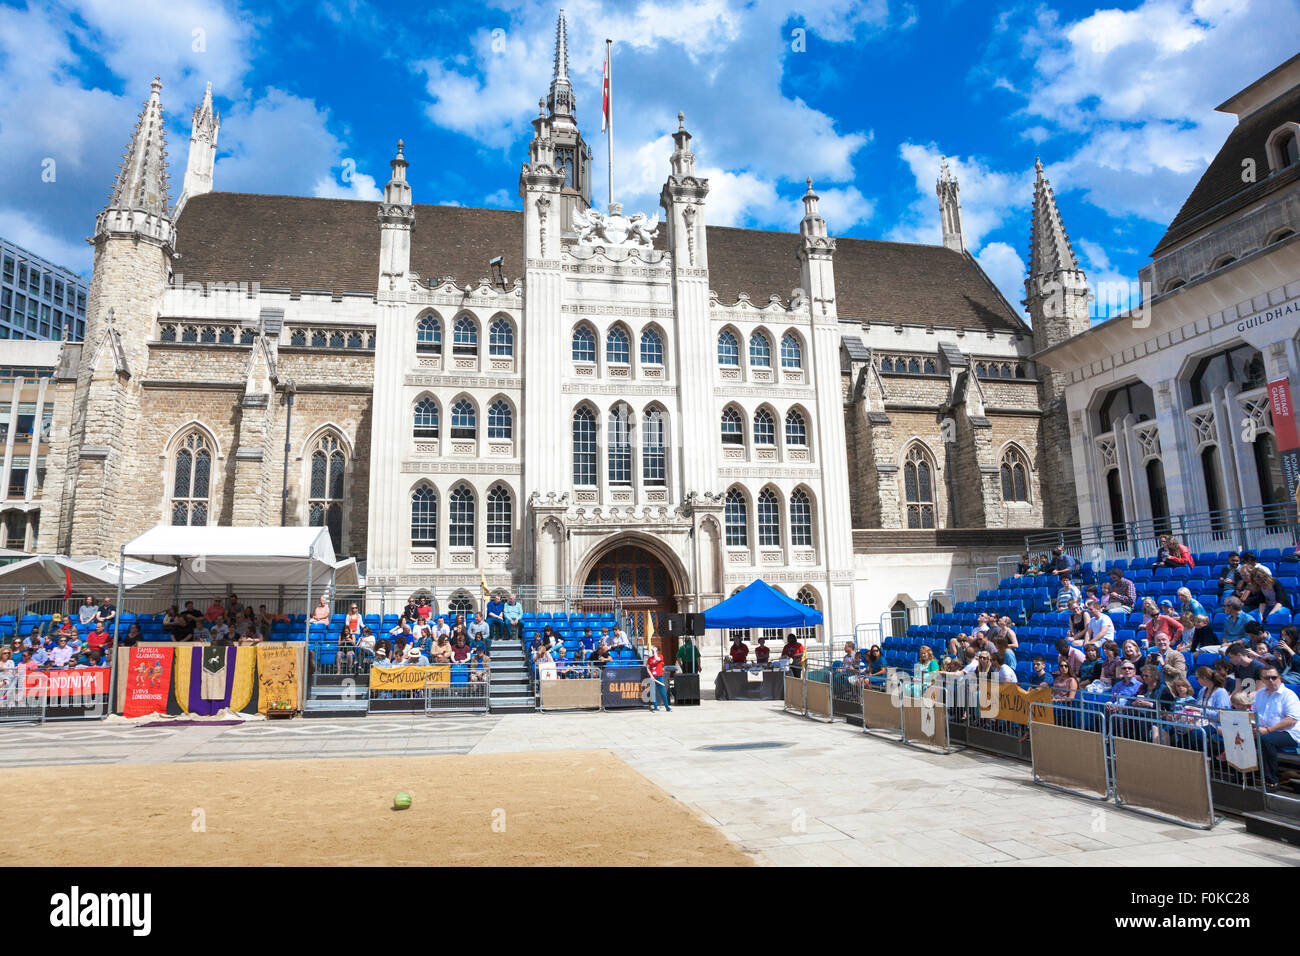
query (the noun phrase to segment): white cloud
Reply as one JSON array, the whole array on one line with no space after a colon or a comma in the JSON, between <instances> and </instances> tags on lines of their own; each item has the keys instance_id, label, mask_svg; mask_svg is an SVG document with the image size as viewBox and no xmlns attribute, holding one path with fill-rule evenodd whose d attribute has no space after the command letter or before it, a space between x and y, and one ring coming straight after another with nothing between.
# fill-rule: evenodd
<instances>
[{"instance_id":1,"label":"white cloud","mask_svg":"<svg viewBox=\"0 0 1300 956\"><path fill-rule=\"evenodd\" d=\"M1171 219L1234 125L1234 118L1213 112L1214 106L1293 55L1300 30L1300 7L1291 0L1146 0L1131 10L1103 9L1070 24L1048 6L1002 15L999 51L985 69L997 77L1018 69L1029 78L1022 84L1023 114L1038 121L1026 135L1038 142L1039 131L1067 134L1075 150L1055 165L1057 190L1084 189L1087 200L1115 217L1138 216L1163 225Z\"/></svg>"},{"instance_id":2,"label":"white cloud","mask_svg":"<svg viewBox=\"0 0 1300 956\"><path fill-rule=\"evenodd\" d=\"M983 248L975 257L980 266L1012 306L1022 317L1026 317L1021 301L1024 297L1025 266L1017 251L1005 242L992 242Z\"/></svg>"},{"instance_id":3,"label":"white cloud","mask_svg":"<svg viewBox=\"0 0 1300 956\"><path fill-rule=\"evenodd\" d=\"M57 231L53 231L45 224L23 212L12 209L0 209L0 235L54 263L86 275L90 274L93 258L92 247L83 241L68 238Z\"/></svg>"}]
</instances>

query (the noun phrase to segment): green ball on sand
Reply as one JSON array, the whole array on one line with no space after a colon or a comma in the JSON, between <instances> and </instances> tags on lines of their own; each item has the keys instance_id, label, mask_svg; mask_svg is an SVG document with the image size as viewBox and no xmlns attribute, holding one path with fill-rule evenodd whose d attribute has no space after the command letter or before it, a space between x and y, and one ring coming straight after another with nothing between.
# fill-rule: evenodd
<instances>
[{"instance_id":1,"label":"green ball on sand","mask_svg":"<svg viewBox=\"0 0 1300 956\"><path fill-rule=\"evenodd\" d=\"M408 809L411 805L412 799L409 793L401 792L394 797L394 810L403 810Z\"/></svg>"}]
</instances>

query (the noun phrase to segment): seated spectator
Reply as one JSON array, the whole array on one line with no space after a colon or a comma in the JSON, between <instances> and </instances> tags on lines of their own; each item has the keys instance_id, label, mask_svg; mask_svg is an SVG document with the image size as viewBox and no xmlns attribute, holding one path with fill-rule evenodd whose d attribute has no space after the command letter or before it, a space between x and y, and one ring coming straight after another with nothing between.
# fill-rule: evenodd
<instances>
[{"instance_id":1,"label":"seated spectator","mask_svg":"<svg viewBox=\"0 0 1300 956\"><path fill-rule=\"evenodd\" d=\"M409 623L413 623L421 619L420 612L421 602L415 595L411 595L401 614L401 620Z\"/></svg>"},{"instance_id":2,"label":"seated spectator","mask_svg":"<svg viewBox=\"0 0 1300 956\"><path fill-rule=\"evenodd\" d=\"M729 656L732 666L738 667L747 664L749 649L738 631L733 637L733 642L729 651Z\"/></svg>"},{"instance_id":3,"label":"seated spectator","mask_svg":"<svg viewBox=\"0 0 1300 956\"><path fill-rule=\"evenodd\" d=\"M611 648L617 648L621 647L630 649L632 645L627 635L618 624L615 624L610 635L609 643Z\"/></svg>"},{"instance_id":4,"label":"seated spectator","mask_svg":"<svg viewBox=\"0 0 1300 956\"><path fill-rule=\"evenodd\" d=\"M1074 699L1080 686L1079 681L1066 666L1059 666L1055 676L1044 674L1048 679L1040 684L1031 678L1031 687L1050 685L1053 701L1068 701ZM1035 665L1037 666L1039 659L1035 659ZM1037 669L1034 675L1037 676Z\"/></svg>"},{"instance_id":5,"label":"seated spectator","mask_svg":"<svg viewBox=\"0 0 1300 956\"><path fill-rule=\"evenodd\" d=\"M468 644L471 656L475 653L481 650L485 657L490 658L491 647L488 639L480 636L472 639Z\"/></svg>"},{"instance_id":6,"label":"seated spectator","mask_svg":"<svg viewBox=\"0 0 1300 956\"><path fill-rule=\"evenodd\" d=\"M1091 644L1084 647L1084 661L1077 675L1078 682L1080 687L1086 687L1102 679L1104 663L1102 656L1101 645Z\"/></svg>"},{"instance_id":7,"label":"seated spectator","mask_svg":"<svg viewBox=\"0 0 1300 956\"><path fill-rule=\"evenodd\" d=\"M1020 577L1036 572L1035 566L1031 559L1029 552L1025 552L1022 556L1013 577Z\"/></svg>"},{"instance_id":8,"label":"seated spectator","mask_svg":"<svg viewBox=\"0 0 1300 956\"><path fill-rule=\"evenodd\" d=\"M1144 656L1135 640L1130 639L1124 641L1121 646L1120 655L1121 660L1133 664L1136 672L1144 663Z\"/></svg>"},{"instance_id":9,"label":"seated spectator","mask_svg":"<svg viewBox=\"0 0 1300 956\"><path fill-rule=\"evenodd\" d=\"M1156 567L1195 567L1194 557L1188 549L1173 535L1161 536L1165 540L1163 560L1157 562Z\"/></svg>"},{"instance_id":10,"label":"seated spectator","mask_svg":"<svg viewBox=\"0 0 1300 956\"><path fill-rule=\"evenodd\" d=\"M948 644L948 655L960 661L963 657L963 648L969 644L970 638L965 632L961 632L954 637L949 639Z\"/></svg>"},{"instance_id":11,"label":"seated spectator","mask_svg":"<svg viewBox=\"0 0 1300 956\"><path fill-rule=\"evenodd\" d=\"M770 649L766 645L766 636L761 630L757 645L753 650L756 663L763 665L768 665L770 656Z\"/></svg>"},{"instance_id":12,"label":"seated spectator","mask_svg":"<svg viewBox=\"0 0 1300 956\"><path fill-rule=\"evenodd\" d=\"M1071 572L1063 571L1059 574L1060 586L1056 596L1056 605L1059 610L1064 610L1072 600L1076 602L1081 601L1081 594L1078 587L1073 584Z\"/></svg>"},{"instance_id":13,"label":"seated spectator","mask_svg":"<svg viewBox=\"0 0 1300 956\"><path fill-rule=\"evenodd\" d=\"M451 636L451 628L445 616L439 616L432 625L430 633L433 640L445 635L449 640Z\"/></svg>"},{"instance_id":14,"label":"seated spectator","mask_svg":"<svg viewBox=\"0 0 1300 956\"><path fill-rule=\"evenodd\" d=\"M225 620L226 611L224 601L218 596L214 596L212 602L204 613L204 620L210 624ZM327 613L325 618L328 622L328 608L326 608ZM322 603L326 600L322 595Z\"/></svg>"},{"instance_id":15,"label":"seated spectator","mask_svg":"<svg viewBox=\"0 0 1300 956\"><path fill-rule=\"evenodd\" d=\"M96 622L101 622L107 625L116 617L117 613L116 607L112 603L107 595L102 600L95 617Z\"/></svg>"},{"instance_id":16,"label":"seated spectator","mask_svg":"<svg viewBox=\"0 0 1300 956\"><path fill-rule=\"evenodd\" d=\"M78 616L79 620L82 625L90 625L94 622L99 612L99 608L94 601L93 596L87 595L78 611Z\"/></svg>"},{"instance_id":17,"label":"seated spectator","mask_svg":"<svg viewBox=\"0 0 1300 956\"><path fill-rule=\"evenodd\" d=\"M450 663L453 659L454 649L452 643L448 640L446 636L440 636L431 649L430 659L432 663Z\"/></svg>"},{"instance_id":18,"label":"seated spectator","mask_svg":"<svg viewBox=\"0 0 1300 956\"><path fill-rule=\"evenodd\" d=\"M54 667L63 668L71 665L75 652L68 644L68 640L66 636L60 636L55 647L49 654L49 663Z\"/></svg>"},{"instance_id":19,"label":"seated spectator","mask_svg":"<svg viewBox=\"0 0 1300 956\"><path fill-rule=\"evenodd\" d=\"M256 623L250 621L244 631L240 636L237 642L239 646L255 646L261 643L263 639L261 631L257 628ZM349 664L354 659L349 651ZM342 660L342 654L340 654L340 660Z\"/></svg>"},{"instance_id":20,"label":"seated spectator","mask_svg":"<svg viewBox=\"0 0 1300 956\"><path fill-rule=\"evenodd\" d=\"M1202 686L1195 704L1203 710L1203 716L1217 723L1219 709L1231 709L1232 705L1226 686L1226 681L1223 674L1209 666L1201 666L1196 669L1197 682Z\"/></svg>"},{"instance_id":21,"label":"seated spectator","mask_svg":"<svg viewBox=\"0 0 1300 956\"><path fill-rule=\"evenodd\" d=\"M997 620L997 625L996 629L991 629L987 636L991 639L998 637L1004 637L1012 649L1018 648L1019 644L1017 636L1013 626L1013 622L1009 617L1003 616Z\"/></svg>"},{"instance_id":22,"label":"seated spectator","mask_svg":"<svg viewBox=\"0 0 1300 956\"><path fill-rule=\"evenodd\" d=\"M997 653L1001 655L1004 663L1014 671L1018 662L1014 651L1011 647L1007 638L1002 635L997 635L994 639L994 643Z\"/></svg>"},{"instance_id":23,"label":"seated spectator","mask_svg":"<svg viewBox=\"0 0 1300 956\"><path fill-rule=\"evenodd\" d=\"M992 681L1002 683L1017 683L1017 676L1013 668L1006 663L1001 652L997 651L990 656L990 667L987 675Z\"/></svg>"},{"instance_id":24,"label":"seated spectator","mask_svg":"<svg viewBox=\"0 0 1300 956\"><path fill-rule=\"evenodd\" d=\"M602 640L597 646L589 657L589 662L598 667L602 667L611 660L611 655L610 650L606 642Z\"/></svg>"},{"instance_id":25,"label":"seated spectator","mask_svg":"<svg viewBox=\"0 0 1300 956\"><path fill-rule=\"evenodd\" d=\"M134 646L145 638L139 624L134 622L128 627L126 635L121 640L122 646L127 647ZM96 634L88 635L88 645L89 643L89 637L97 636ZM98 649L103 650L104 645L101 645ZM108 636L111 642L111 631Z\"/></svg>"},{"instance_id":26,"label":"seated spectator","mask_svg":"<svg viewBox=\"0 0 1300 956\"><path fill-rule=\"evenodd\" d=\"M1084 643L1087 632L1088 618L1079 600L1070 599L1067 604L1066 610L1069 614L1067 625L1069 632L1069 640L1080 644Z\"/></svg>"},{"instance_id":27,"label":"seated spectator","mask_svg":"<svg viewBox=\"0 0 1300 956\"><path fill-rule=\"evenodd\" d=\"M1243 570L1243 579L1247 573L1252 574L1258 568L1262 568L1271 574L1273 570L1269 566L1261 564L1253 552L1247 551L1241 554L1241 562Z\"/></svg>"},{"instance_id":28,"label":"seated spectator","mask_svg":"<svg viewBox=\"0 0 1300 956\"><path fill-rule=\"evenodd\" d=\"M1255 695L1251 709L1255 713L1262 753L1265 780L1268 789L1275 789L1279 786L1278 765L1278 751L1283 748L1294 748L1300 741L1300 699L1293 690L1283 684L1277 666L1270 664L1262 667L1260 675L1261 685Z\"/></svg>"},{"instance_id":29,"label":"seated spectator","mask_svg":"<svg viewBox=\"0 0 1300 956\"><path fill-rule=\"evenodd\" d=\"M561 678L568 678L572 676L570 673L570 661L567 654L567 649L563 643L557 643L552 650L552 659L556 667L557 676Z\"/></svg>"},{"instance_id":30,"label":"seated spectator","mask_svg":"<svg viewBox=\"0 0 1300 956\"><path fill-rule=\"evenodd\" d=\"M978 615L977 624L973 634L981 634L985 633L995 625L991 615L982 612Z\"/></svg>"},{"instance_id":31,"label":"seated spectator","mask_svg":"<svg viewBox=\"0 0 1300 956\"><path fill-rule=\"evenodd\" d=\"M88 648L81 651L74 660L73 666L80 668L106 667L110 666L109 662L105 659L101 651L96 648Z\"/></svg>"},{"instance_id":32,"label":"seated spectator","mask_svg":"<svg viewBox=\"0 0 1300 956\"><path fill-rule=\"evenodd\" d=\"M1227 657L1231 665L1231 671L1234 678L1234 690L1244 690L1253 691L1258 687L1262 670L1262 665L1254 659L1246 644L1240 641L1236 641L1226 648Z\"/></svg>"},{"instance_id":33,"label":"seated spectator","mask_svg":"<svg viewBox=\"0 0 1300 956\"><path fill-rule=\"evenodd\" d=\"M466 638L465 635L458 635L452 645L452 661L456 663L463 663L467 661L471 655L472 651ZM563 644L558 644L558 650L562 656L563 651ZM486 631L486 624L484 628Z\"/></svg>"},{"instance_id":34,"label":"seated spectator","mask_svg":"<svg viewBox=\"0 0 1300 956\"><path fill-rule=\"evenodd\" d=\"M1063 572L1072 572L1078 569L1078 562L1070 555L1065 552L1064 546L1058 545L1053 548L1052 557L1049 570L1059 575Z\"/></svg>"},{"instance_id":35,"label":"seated spectator","mask_svg":"<svg viewBox=\"0 0 1300 956\"><path fill-rule=\"evenodd\" d=\"M873 645L870 649L866 658L862 663L867 677L882 677L886 675L887 669L884 656L879 646Z\"/></svg>"},{"instance_id":36,"label":"seated spectator","mask_svg":"<svg viewBox=\"0 0 1300 956\"><path fill-rule=\"evenodd\" d=\"M857 687L862 681L862 667L854 643L850 641L846 641L843 646L843 655L840 668L840 676L847 681L850 687Z\"/></svg>"},{"instance_id":37,"label":"seated spectator","mask_svg":"<svg viewBox=\"0 0 1300 956\"><path fill-rule=\"evenodd\" d=\"M1148 645L1154 645L1158 634L1166 635L1170 646L1175 645L1180 641L1183 633L1183 626L1179 620L1167 614L1161 613L1153 599L1147 597L1143 602L1143 612L1146 617L1143 628L1146 632Z\"/></svg>"},{"instance_id":38,"label":"seated spectator","mask_svg":"<svg viewBox=\"0 0 1300 956\"><path fill-rule=\"evenodd\" d=\"M164 615L163 624L163 630L173 642L187 639L193 630L193 623L183 618L176 604L172 605Z\"/></svg>"},{"instance_id":39,"label":"seated spectator","mask_svg":"<svg viewBox=\"0 0 1300 956\"><path fill-rule=\"evenodd\" d=\"M88 647L95 647L103 651L112 646L112 633L108 631L104 622L96 622L94 631L87 636L86 643ZM139 628L133 625L138 635Z\"/></svg>"},{"instance_id":40,"label":"seated spectator","mask_svg":"<svg viewBox=\"0 0 1300 956\"><path fill-rule=\"evenodd\" d=\"M372 652L376 649L376 637L370 627L363 625L361 632L357 639L358 646Z\"/></svg>"},{"instance_id":41,"label":"seated spectator","mask_svg":"<svg viewBox=\"0 0 1300 956\"><path fill-rule=\"evenodd\" d=\"M418 666L428 665L428 659L422 652L418 645L414 645L407 646L403 653L402 661L403 665Z\"/></svg>"},{"instance_id":42,"label":"seated spectator","mask_svg":"<svg viewBox=\"0 0 1300 956\"><path fill-rule=\"evenodd\" d=\"M427 621L432 617L433 609L430 597L427 595L421 597L416 609L416 615L420 621Z\"/></svg>"},{"instance_id":43,"label":"seated spectator","mask_svg":"<svg viewBox=\"0 0 1300 956\"><path fill-rule=\"evenodd\" d=\"M1239 598L1233 596L1224 599L1224 611L1226 615L1226 619L1221 628L1222 643L1226 645L1243 639L1246 635L1246 625L1253 619L1244 612L1244 606Z\"/></svg>"},{"instance_id":44,"label":"seated spectator","mask_svg":"<svg viewBox=\"0 0 1300 956\"><path fill-rule=\"evenodd\" d=\"M517 598L516 594L511 593L504 609L504 617L511 635L518 641L522 636L522 618L524 611L521 603Z\"/></svg>"},{"instance_id":45,"label":"seated spectator","mask_svg":"<svg viewBox=\"0 0 1300 956\"><path fill-rule=\"evenodd\" d=\"M393 662L389 658L389 652L386 647L380 646L376 648L375 655L374 666L379 667L389 667L393 666Z\"/></svg>"},{"instance_id":46,"label":"seated spectator","mask_svg":"<svg viewBox=\"0 0 1300 956\"><path fill-rule=\"evenodd\" d=\"M1123 571L1119 568L1111 568L1109 572L1111 604L1115 604L1118 598L1118 604L1125 608L1124 613L1131 613L1137 602L1136 585L1123 575Z\"/></svg>"},{"instance_id":47,"label":"seated spectator","mask_svg":"<svg viewBox=\"0 0 1300 956\"><path fill-rule=\"evenodd\" d=\"M1251 648L1253 652L1255 659L1263 665L1272 664L1277 665L1277 659L1268 642L1262 639L1257 639Z\"/></svg>"},{"instance_id":48,"label":"seated spectator","mask_svg":"<svg viewBox=\"0 0 1300 956\"><path fill-rule=\"evenodd\" d=\"M1257 607L1261 620L1266 622L1270 615L1281 610L1293 610L1292 598L1287 591L1268 570L1257 566L1251 573L1251 580L1248 586L1249 595L1243 602L1244 608L1249 611L1254 611Z\"/></svg>"},{"instance_id":49,"label":"seated spectator","mask_svg":"<svg viewBox=\"0 0 1300 956\"><path fill-rule=\"evenodd\" d=\"M1200 615L1206 613L1203 605L1197 600L1193 596L1189 588L1185 587L1180 587L1177 592L1177 596L1180 601L1179 615L1189 613L1193 615Z\"/></svg>"},{"instance_id":50,"label":"seated spectator","mask_svg":"<svg viewBox=\"0 0 1300 956\"><path fill-rule=\"evenodd\" d=\"M919 649L919 657L917 666L922 674L927 674L935 672L939 669L939 663L934 657L931 648L927 645L922 644Z\"/></svg>"},{"instance_id":51,"label":"seated spectator","mask_svg":"<svg viewBox=\"0 0 1300 956\"><path fill-rule=\"evenodd\" d=\"M491 597L485 609L485 622L489 629L488 641L504 637L508 631L505 618L505 602L499 592L495 592Z\"/></svg>"},{"instance_id":52,"label":"seated spectator","mask_svg":"<svg viewBox=\"0 0 1300 956\"><path fill-rule=\"evenodd\" d=\"M351 603L344 620L345 630L349 631L354 637L359 634L363 622L361 613L357 604Z\"/></svg>"},{"instance_id":53,"label":"seated spectator","mask_svg":"<svg viewBox=\"0 0 1300 956\"><path fill-rule=\"evenodd\" d=\"M1113 638L1115 634L1115 627L1112 618L1101 610L1100 606L1095 602L1090 602L1084 607L1087 623L1084 644L1100 645Z\"/></svg>"},{"instance_id":54,"label":"seated spectator","mask_svg":"<svg viewBox=\"0 0 1300 956\"><path fill-rule=\"evenodd\" d=\"M1237 552L1233 552L1228 555L1227 564L1220 571L1218 579L1218 590L1221 597L1229 593L1234 593L1245 585L1240 568L1240 556Z\"/></svg>"},{"instance_id":55,"label":"seated spectator","mask_svg":"<svg viewBox=\"0 0 1300 956\"><path fill-rule=\"evenodd\" d=\"M328 594L321 594L318 604L313 609L311 615L311 621L314 623L324 623L328 624L332 618ZM209 616L209 620L213 619Z\"/></svg>"},{"instance_id":56,"label":"seated spectator","mask_svg":"<svg viewBox=\"0 0 1300 956\"><path fill-rule=\"evenodd\" d=\"M1117 677L1111 687L1111 692L1115 702L1107 705L1107 710L1114 710L1123 702L1129 700L1142 691L1144 684L1138 677L1137 667L1132 661L1122 660L1118 666Z\"/></svg>"},{"instance_id":57,"label":"seated spectator","mask_svg":"<svg viewBox=\"0 0 1300 956\"><path fill-rule=\"evenodd\" d=\"M1282 628L1279 641L1273 650L1278 664L1281 668L1281 675L1283 682L1289 685L1300 685L1300 661L1297 657L1297 653L1300 649L1300 629L1295 625L1288 625Z\"/></svg>"},{"instance_id":58,"label":"seated spectator","mask_svg":"<svg viewBox=\"0 0 1300 956\"><path fill-rule=\"evenodd\" d=\"M1053 675L1046 671L1044 658L1036 654L1031 661L1031 672L1028 682L1029 688L1036 688L1042 686L1051 686L1053 682ZM1066 662L1063 658L1058 665L1058 674L1063 672L1068 677L1070 676Z\"/></svg>"},{"instance_id":59,"label":"seated spectator","mask_svg":"<svg viewBox=\"0 0 1300 956\"><path fill-rule=\"evenodd\" d=\"M477 639L486 645L487 653L491 654L492 632L490 625L484 620L480 614L475 613L472 622L467 626L465 635L468 639L467 644Z\"/></svg>"},{"instance_id":60,"label":"seated spectator","mask_svg":"<svg viewBox=\"0 0 1300 956\"><path fill-rule=\"evenodd\" d=\"M1055 648L1062 666L1066 667L1072 676L1077 678L1081 676L1082 668L1086 659L1084 651L1077 647L1071 645L1069 641L1064 638L1058 638L1055 642ZM1095 644L1088 645L1095 648Z\"/></svg>"},{"instance_id":61,"label":"seated spectator","mask_svg":"<svg viewBox=\"0 0 1300 956\"><path fill-rule=\"evenodd\" d=\"M490 661L482 649L477 649L474 653L469 662L469 678L471 682L483 682L488 680L488 669Z\"/></svg>"},{"instance_id":62,"label":"seated spectator","mask_svg":"<svg viewBox=\"0 0 1300 956\"><path fill-rule=\"evenodd\" d=\"M1161 669L1164 680L1168 682L1175 678L1185 679L1187 675L1187 667L1186 660L1181 652L1172 647L1169 636L1162 631L1156 634L1155 642L1156 650L1151 654L1151 658Z\"/></svg>"},{"instance_id":63,"label":"seated spectator","mask_svg":"<svg viewBox=\"0 0 1300 956\"><path fill-rule=\"evenodd\" d=\"M13 659L12 649L8 646L0 647L0 686L7 680L9 675L16 670L17 665Z\"/></svg>"},{"instance_id":64,"label":"seated spectator","mask_svg":"<svg viewBox=\"0 0 1300 956\"><path fill-rule=\"evenodd\" d=\"M539 680L557 679L557 669L548 646L544 644L538 648L532 660L536 667Z\"/></svg>"}]
</instances>

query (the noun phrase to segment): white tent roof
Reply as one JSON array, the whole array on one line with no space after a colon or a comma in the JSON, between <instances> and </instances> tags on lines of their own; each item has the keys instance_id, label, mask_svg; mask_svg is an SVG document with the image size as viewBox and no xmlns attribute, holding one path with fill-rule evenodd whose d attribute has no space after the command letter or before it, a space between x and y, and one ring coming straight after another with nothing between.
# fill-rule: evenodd
<instances>
[{"instance_id":1,"label":"white tent roof","mask_svg":"<svg viewBox=\"0 0 1300 956\"><path fill-rule=\"evenodd\" d=\"M313 581L322 585L328 582L332 571L337 571L336 585L356 584L355 560L336 561L328 530L322 527L204 527L159 525L126 544L125 556L179 570L181 586L236 584L274 587L283 585L304 586L307 580L309 560Z\"/></svg>"},{"instance_id":2,"label":"white tent roof","mask_svg":"<svg viewBox=\"0 0 1300 956\"><path fill-rule=\"evenodd\" d=\"M17 587L25 587L62 596L66 582L65 570L70 573L73 589L80 593L89 590L116 589L119 575L117 564L98 558L75 558L58 555L37 555L24 560L0 567L0 588L7 590ZM128 590L137 586L170 578L174 571L174 566L163 566L128 559L124 577L125 586Z\"/></svg>"}]
</instances>

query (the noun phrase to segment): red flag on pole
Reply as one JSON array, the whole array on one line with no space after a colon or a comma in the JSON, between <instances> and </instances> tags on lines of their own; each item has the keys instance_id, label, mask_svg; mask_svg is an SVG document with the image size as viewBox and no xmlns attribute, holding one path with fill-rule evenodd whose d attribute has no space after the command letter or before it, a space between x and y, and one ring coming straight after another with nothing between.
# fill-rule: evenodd
<instances>
[{"instance_id":1,"label":"red flag on pole","mask_svg":"<svg viewBox=\"0 0 1300 956\"><path fill-rule=\"evenodd\" d=\"M70 568L65 565L65 602L70 598L72 587Z\"/></svg>"},{"instance_id":2,"label":"red flag on pole","mask_svg":"<svg viewBox=\"0 0 1300 956\"><path fill-rule=\"evenodd\" d=\"M610 42L607 40L607 54L604 67L603 82L602 117L601 131L605 132L611 124L611 75L610 52Z\"/></svg>"}]
</instances>

